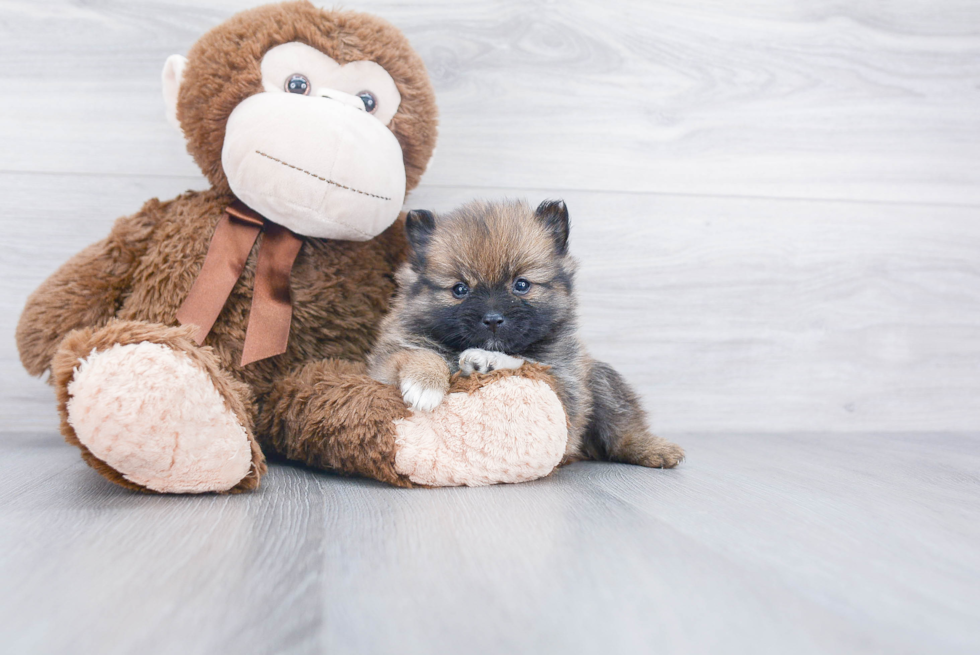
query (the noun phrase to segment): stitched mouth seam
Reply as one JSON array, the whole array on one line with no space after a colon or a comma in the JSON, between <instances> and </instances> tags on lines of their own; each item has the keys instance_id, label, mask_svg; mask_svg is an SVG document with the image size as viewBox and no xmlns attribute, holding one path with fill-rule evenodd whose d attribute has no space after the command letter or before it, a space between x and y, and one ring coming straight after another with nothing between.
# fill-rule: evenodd
<instances>
[{"instance_id":1,"label":"stitched mouth seam","mask_svg":"<svg viewBox=\"0 0 980 655\"><path fill-rule=\"evenodd\" d=\"M311 172L292 165L258 150L254 150L256 154L265 157L282 165L306 174L334 186L363 195L385 201L390 201L391 197L386 197L370 193L353 188L315 174Z\"/></svg>"}]
</instances>

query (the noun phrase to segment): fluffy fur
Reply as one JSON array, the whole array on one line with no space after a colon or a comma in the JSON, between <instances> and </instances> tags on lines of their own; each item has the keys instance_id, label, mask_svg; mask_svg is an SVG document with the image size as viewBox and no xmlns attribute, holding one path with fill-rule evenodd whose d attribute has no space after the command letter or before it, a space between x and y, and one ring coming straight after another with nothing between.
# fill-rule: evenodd
<instances>
[{"instance_id":1,"label":"fluffy fur","mask_svg":"<svg viewBox=\"0 0 980 655\"><path fill-rule=\"evenodd\" d=\"M243 367L239 365L251 301L259 240L202 348L193 341L194 326L176 327L176 313L200 271L217 222L233 199L221 167L221 150L227 116L241 100L259 89L261 55L271 47L296 39L320 49L341 63L371 58L384 66L396 81L402 100L390 127L403 148L409 190L417 184L436 142L436 111L433 92L423 65L401 33L383 20L365 14L320 10L303 1L248 10L210 31L192 48L178 98L178 115L191 153L214 186L206 192L188 192L169 202L150 200L137 214L119 219L108 236L70 259L30 296L15 333L22 362L32 375L48 371L58 399L62 433L96 471L121 486L144 491L247 491L257 488L266 469L263 450L315 467L368 476L402 487L430 483L411 480L409 469L396 469L396 421L412 416L398 391L369 378L363 363L395 288L395 272L407 251L402 220L366 243L305 238L291 274L292 319L287 352ZM228 489L230 470L194 472L188 463L197 453L209 457L209 445L195 419L183 421L166 411L159 399L177 403L182 389L170 387L157 375L113 379L111 367L91 368L106 352L160 360L197 389L197 400L209 399L208 407L194 409L218 441L247 438L249 466L241 467L241 451L232 449L241 479ZM153 410L138 418L114 415L103 402L107 395L127 402L144 396ZM486 398L471 395L471 412L491 416L500 409ZM122 444L127 455L114 460L115 445ZM129 393L112 380L134 387Z\"/></svg>"},{"instance_id":2,"label":"fluffy fur","mask_svg":"<svg viewBox=\"0 0 980 655\"><path fill-rule=\"evenodd\" d=\"M305 239L291 275L293 314L287 353L243 367L239 365L250 305L258 243L202 349L193 343L186 328L173 328L176 313L201 268L216 223L233 200L219 165L224 122L236 103L257 89L261 56L270 47L295 38L322 48L340 61L379 57L398 83L403 102L391 126L404 149L410 189L416 184L434 147L436 115L432 89L422 63L401 34L387 22L365 14L325 11L300 2L262 7L241 14L208 32L192 50L179 100L179 115L190 151L215 187L205 192L188 192L169 202L148 201L138 213L118 220L108 237L71 258L30 296L17 328L18 347L24 367L35 376L51 369L51 382L57 389L66 439L81 448L86 461L111 480L131 488L148 489L124 476L81 444L68 418L69 386L75 367L94 350L103 351L115 345L151 341L184 353L205 368L222 396L248 434L253 447L251 472L230 491L254 489L265 470L264 455L251 435L254 424L288 426L296 405L281 393L303 379L310 387L304 395L324 398L304 409L303 425L328 420L316 412L324 405L344 402L352 391L350 385L324 386L303 377L304 365L329 359L364 360L395 287L394 271L405 256L404 228L400 222L367 243ZM410 484L389 465L371 465L374 460L394 461L393 450L376 452L377 443L364 437L373 427L373 415L323 447L337 453L301 453L314 465L338 460L351 450L361 454L337 468L369 475L397 484ZM291 455L299 451L286 442L301 435L262 434L267 450ZM393 426L378 439L394 442Z\"/></svg>"},{"instance_id":3,"label":"fluffy fur","mask_svg":"<svg viewBox=\"0 0 980 655\"><path fill-rule=\"evenodd\" d=\"M617 372L607 365L591 359L578 338L575 295L572 291L576 266L568 251L569 226L567 209L561 201L544 203L533 211L524 202L470 203L438 219L429 212L411 212L406 227L412 250L409 260L399 271L399 289L390 314L384 319L381 338L369 358L371 374L378 380L413 390L416 396L444 391L446 374L516 367L521 359L549 366L570 425L566 454L568 460L587 458L612 460L657 467L674 467L684 455L679 447L649 433L639 399ZM441 379L433 360L437 357L443 362ZM420 408L409 395L404 400Z\"/></svg>"}]
</instances>

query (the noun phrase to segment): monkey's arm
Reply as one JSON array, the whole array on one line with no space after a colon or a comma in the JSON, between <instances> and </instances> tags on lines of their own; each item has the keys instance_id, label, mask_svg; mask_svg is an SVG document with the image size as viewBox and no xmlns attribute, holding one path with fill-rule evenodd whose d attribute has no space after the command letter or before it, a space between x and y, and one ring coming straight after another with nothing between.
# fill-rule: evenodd
<instances>
[{"instance_id":1,"label":"monkey's arm","mask_svg":"<svg viewBox=\"0 0 980 655\"><path fill-rule=\"evenodd\" d=\"M160 205L159 201L151 200L136 215L119 219L108 237L86 248L65 263L30 296L17 326L16 339L22 364L31 375L42 375L49 367L60 342L68 332L81 327L99 327L105 325L116 313L125 293L130 287L132 271L145 251Z\"/></svg>"},{"instance_id":2,"label":"monkey's arm","mask_svg":"<svg viewBox=\"0 0 980 655\"><path fill-rule=\"evenodd\" d=\"M407 476L396 471L396 420L409 418L411 414L397 388L372 380L363 364L340 360L322 360L307 364L280 379L262 403L257 419L255 432L266 452L272 451L288 459L323 469L333 470L350 475L362 475L400 486L413 486Z\"/></svg>"},{"instance_id":3,"label":"monkey's arm","mask_svg":"<svg viewBox=\"0 0 980 655\"><path fill-rule=\"evenodd\" d=\"M563 457L568 436L565 414L550 384L552 380L543 367L527 365L516 370L500 370L484 376L457 377L446 400L430 412L414 412L407 407L397 388L371 379L364 364L339 360L325 360L309 363L277 381L271 392L262 400L255 430L264 450L318 468L371 477L397 486L474 486L534 479L549 474Z\"/></svg>"}]
</instances>

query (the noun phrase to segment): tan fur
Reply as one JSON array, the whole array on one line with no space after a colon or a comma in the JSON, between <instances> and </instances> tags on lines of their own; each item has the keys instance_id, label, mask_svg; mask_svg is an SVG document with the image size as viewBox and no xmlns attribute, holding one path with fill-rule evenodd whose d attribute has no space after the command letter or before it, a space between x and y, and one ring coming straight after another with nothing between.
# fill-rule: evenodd
<instances>
[{"instance_id":1,"label":"tan fur","mask_svg":"<svg viewBox=\"0 0 980 655\"><path fill-rule=\"evenodd\" d=\"M406 379L414 380L426 388L439 390L444 393L448 391L450 384L450 371L444 360L436 354L427 350L412 349L397 351L383 363L382 367L378 370L376 376L372 370L372 377L386 384L400 385Z\"/></svg>"},{"instance_id":2,"label":"tan fur","mask_svg":"<svg viewBox=\"0 0 980 655\"><path fill-rule=\"evenodd\" d=\"M402 219L367 243L305 238L291 275L293 313L287 352L242 368L239 363L251 301L256 253L262 240L255 244L244 271L205 342L205 349L190 342L186 328L174 328L176 313L201 268L216 223L233 200L219 162L226 120L236 105L259 88L259 60L269 48L295 39L318 48L341 63L365 59L377 61L392 75L403 100L390 126L403 148L409 190L417 184L435 145L436 111L433 92L421 60L398 29L371 15L317 9L307 2L293 2L245 11L207 33L191 50L178 101L178 116L192 155L213 184L213 190L186 193L169 202L149 201L135 215L118 219L109 236L70 259L30 296L15 333L24 368L37 376L50 368L64 418L68 384L78 360L97 347L148 340L183 351L209 373L225 400L246 427L257 426L258 439L272 451L310 465L376 477L394 484L408 484L392 470L394 439L390 422L407 411L398 394L365 376L361 365L336 360L364 361L395 288L394 275L407 250ZM86 451L64 420L61 428L68 441L81 448L86 461L111 481L133 488L122 476ZM233 490L255 489L266 466L253 438L253 472Z\"/></svg>"},{"instance_id":3,"label":"tan fur","mask_svg":"<svg viewBox=\"0 0 980 655\"><path fill-rule=\"evenodd\" d=\"M518 271L533 283L550 281L559 272L553 253L553 241L543 227L526 219L530 209L525 205L521 211L514 211L514 204L479 202L469 203L458 210L458 218L452 223L452 229L437 230L427 252L429 261L427 272L436 281L443 282L448 287L461 280L474 287L482 283L497 281ZM480 216L480 221L468 220ZM531 295L539 290L532 287Z\"/></svg>"}]
</instances>

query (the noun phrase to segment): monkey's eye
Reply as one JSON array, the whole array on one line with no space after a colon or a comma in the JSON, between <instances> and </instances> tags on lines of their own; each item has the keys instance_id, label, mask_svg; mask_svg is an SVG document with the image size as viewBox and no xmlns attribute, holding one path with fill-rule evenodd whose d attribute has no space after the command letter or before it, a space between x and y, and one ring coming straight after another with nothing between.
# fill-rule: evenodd
<instances>
[{"instance_id":1,"label":"monkey's eye","mask_svg":"<svg viewBox=\"0 0 980 655\"><path fill-rule=\"evenodd\" d=\"M452 287L452 292L455 298L464 298L469 292L469 288L466 284L462 283L458 283Z\"/></svg>"},{"instance_id":2,"label":"monkey's eye","mask_svg":"<svg viewBox=\"0 0 980 655\"><path fill-rule=\"evenodd\" d=\"M364 104L365 110L369 113L374 113L377 108L377 99L374 94L368 91L363 91L357 94Z\"/></svg>"},{"instance_id":3,"label":"monkey's eye","mask_svg":"<svg viewBox=\"0 0 980 655\"><path fill-rule=\"evenodd\" d=\"M291 93L305 95L309 94L311 85L307 77L301 74L292 74L287 80L285 84L285 91Z\"/></svg>"},{"instance_id":4,"label":"monkey's eye","mask_svg":"<svg viewBox=\"0 0 980 655\"><path fill-rule=\"evenodd\" d=\"M530 290L531 284L529 281L524 278L519 278L514 282L513 289L515 294L520 295L525 295Z\"/></svg>"}]
</instances>

